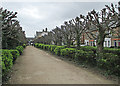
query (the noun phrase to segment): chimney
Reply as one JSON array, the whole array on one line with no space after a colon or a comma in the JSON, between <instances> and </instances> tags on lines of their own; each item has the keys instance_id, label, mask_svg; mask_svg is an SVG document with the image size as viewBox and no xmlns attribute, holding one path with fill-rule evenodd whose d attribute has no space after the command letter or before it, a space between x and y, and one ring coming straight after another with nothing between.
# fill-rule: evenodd
<instances>
[{"instance_id":1,"label":"chimney","mask_svg":"<svg viewBox=\"0 0 120 86\"><path fill-rule=\"evenodd\" d=\"M118 3L118 8L119 14L120 16L120 0Z\"/></svg>"},{"instance_id":2,"label":"chimney","mask_svg":"<svg viewBox=\"0 0 120 86\"><path fill-rule=\"evenodd\" d=\"M47 33L47 28L45 30Z\"/></svg>"},{"instance_id":3,"label":"chimney","mask_svg":"<svg viewBox=\"0 0 120 86\"><path fill-rule=\"evenodd\" d=\"M25 31L23 31L23 34L25 34Z\"/></svg>"},{"instance_id":4,"label":"chimney","mask_svg":"<svg viewBox=\"0 0 120 86\"><path fill-rule=\"evenodd\" d=\"M44 33L44 28L43 31Z\"/></svg>"}]
</instances>

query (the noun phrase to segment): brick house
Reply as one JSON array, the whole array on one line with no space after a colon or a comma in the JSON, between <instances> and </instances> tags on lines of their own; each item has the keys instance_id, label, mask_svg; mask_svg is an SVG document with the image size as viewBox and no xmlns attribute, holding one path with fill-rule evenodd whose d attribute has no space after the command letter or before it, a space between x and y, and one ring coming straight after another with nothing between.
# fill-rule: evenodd
<instances>
[{"instance_id":1,"label":"brick house","mask_svg":"<svg viewBox=\"0 0 120 86\"><path fill-rule=\"evenodd\" d=\"M108 36L107 35L104 42L104 47L112 47L113 46L113 47L120 47L120 27L117 27L117 28L113 29L113 33L109 34ZM91 33L95 36L98 34L97 30L88 31L87 34L83 33L81 38L82 40L81 40L81 43L84 43L85 45L87 45L87 46L96 46L96 40L93 38L93 36L90 34L89 33L93 32ZM87 35L88 34L88 35Z\"/></svg>"}]
</instances>

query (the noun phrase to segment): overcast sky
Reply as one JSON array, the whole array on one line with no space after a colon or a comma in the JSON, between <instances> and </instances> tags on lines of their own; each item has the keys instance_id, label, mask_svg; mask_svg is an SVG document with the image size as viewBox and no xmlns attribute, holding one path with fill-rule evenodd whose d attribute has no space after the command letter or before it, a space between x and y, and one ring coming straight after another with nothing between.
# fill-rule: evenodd
<instances>
[{"instance_id":1,"label":"overcast sky","mask_svg":"<svg viewBox=\"0 0 120 86\"><path fill-rule=\"evenodd\" d=\"M26 36L29 37L34 37L36 31L41 31L45 28L47 27L49 31L53 29L57 26L63 25L64 21L69 20L78 16L81 14L87 15L86 14L93 9L98 10L98 11L105 7L106 3L108 5L110 5L110 3L113 3L113 1L109 2L54 2L41 2L35 1L35 3L34 0L31 2L14 2L16 1L8 2L2 2L2 6L5 10L6 8L11 11L18 12L17 16L19 17L17 18L20 22L21 26L22 26L24 31L26 32ZM119 1L120 0L116 0L114 1ZM19 0L21 1L23 0ZM115 3L117 2L114 2Z\"/></svg>"}]
</instances>

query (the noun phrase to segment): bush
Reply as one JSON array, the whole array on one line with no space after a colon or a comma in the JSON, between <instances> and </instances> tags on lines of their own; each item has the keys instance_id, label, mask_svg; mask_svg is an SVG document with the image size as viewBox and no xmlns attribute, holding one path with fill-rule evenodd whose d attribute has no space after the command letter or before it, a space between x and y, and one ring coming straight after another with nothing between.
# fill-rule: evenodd
<instances>
[{"instance_id":1,"label":"bush","mask_svg":"<svg viewBox=\"0 0 120 86\"><path fill-rule=\"evenodd\" d=\"M96 64L96 61L95 57L96 57L93 51L88 51L88 52L81 50L77 50L75 54L75 59L81 62L89 63L92 64Z\"/></svg>"},{"instance_id":2,"label":"bush","mask_svg":"<svg viewBox=\"0 0 120 86\"><path fill-rule=\"evenodd\" d=\"M118 56L120 53L120 49L108 48L104 48L104 52L105 52L104 54L100 54L101 58L96 60L96 53L97 47L87 46L82 46L81 45L80 50L77 50L73 45L73 48L65 48L68 46L64 45L66 46L62 46L50 45L40 44L36 43L35 46L42 49L48 50L54 53L59 56L61 55L62 56L74 59L82 63L84 63L96 66L96 65L100 68L107 70L108 73L118 75L116 76L120 76L120 66L119 61L120 63L120 57Z\"/></svg>"},{"instance_id":3,"label":"bush","mask_svg":"<svg viewBox=\"0 0 120 86\"><path fill-rule=\"evenodd\" d=\"M119 55L120 53L120 49L112 48L104 48L104 52L107 53L111 53Z\"/></svg>"},{"instance_id":4,"label":"bush","mask_svg":"<svg viewBox=\"0 0 120 86\"><path fill-rule=\"evenodd\" d=\"M76 50L75 48L64 48L66 49L61 49L61 50L60 53L61 51L61 56L63 56L74 59Z\"/></svg>"},{"instance_id":5,"label":"bush","mask_svg":"<svg viewBox=\"0 0 120 86\"><path fill-rule=\"evenodd\" d=\"M92 52L96 53L97 47L89 46L81 46L80 49L84 51L94 51Z\"/></svg>"},{"instance_id":6,"label":"bush","mask_svg":"<svg viewBox=\"0 0 120 86\"><path fill-rule=\"evenodd\" d=\"M38 43L35 43L34 46L38 48Z\"/></svg>"},{"instance_id":7,"label":"bush","mask_svg":"<svg viewBox=\"0 0 120 86\"><path fill-rule=\"evenodd\" d=\"M26 48L26 44L23 44L23 48Z\"/></svg>"},{"instance_id":8,"label":"bush","mask_svg":"<svg viewBox=\"0 0 120 86\"><path fill-rule=\"evenodd\" d=\"M101 59L98 60L97 66L100 68L104 69L108 71L108 73L114 74L118 76L120 76L120 57L117 55L115 55L111 53L103 53L105 54L100 54L101 58Z\"/></svg>"},{"instance_id":9,"label":"bush","mask_svg":"<svg viewBox=\"0 0 120 86\"><path fill-rule=\"evenodd\" d=\"M43 48L44 50L48 50L49 49L49 45L44 45Z\"/></svg>"},{"instance_id":10,"label":"bush","mask_svg":"<svg viewBox=\"0 0 120 86\"><path fill-rule=\"evenodd\" d=\"M20 55L18 50L9 50L13 57L13 64L19 55Z\"/></svg>"},{"instance_id":11,"label":"bush","mask_svg":"<svg viewBox=\"0 0 120 86\"><path fill-rule=\"evenodd\" d=\"M38 48L44 49L45 44L40 44L39 43Z\"/></svg>"},{"instance_id":12,"label":"bush","mask_svg":"<svg viewBox=\"0 0 120 86\"><path fill-rule=\"evenodd\" d=\"M19 46L15 48L19 51L20 55L23 53L23 46Z\"/></svg>"},{"instance_id":13,"label":"bush","mask_svg":"<svg viewBox=\"0 0 120 86\"><path fill-rule=\"evenodd\" d=\"M63 46L57 46L54 50L55 54L59 56L60 56L60 50L66 48Z\"/></svg>"},{"instance_id":14,"label":"bush","mask_svg":"<svg viewBox=\"0 0 120 86\"><path fill-rule=\"evenodd\" d=\"M49 47L51 52L55 53L54 52L54 51L57 46L55 45L50 45L50 47Z\"/></svg>"},{"instance_id":15,"label":"bush","mask_svg":"<svg viewBox=\"0 0 120 86\"><path fill-rule=\"evenodd\" d=\"M1 59L2 57L2 77L5 77L13 65L13 57L10 51L8 50L2 50L2 52L0 56Z\"/></svg>"}]
</instances>

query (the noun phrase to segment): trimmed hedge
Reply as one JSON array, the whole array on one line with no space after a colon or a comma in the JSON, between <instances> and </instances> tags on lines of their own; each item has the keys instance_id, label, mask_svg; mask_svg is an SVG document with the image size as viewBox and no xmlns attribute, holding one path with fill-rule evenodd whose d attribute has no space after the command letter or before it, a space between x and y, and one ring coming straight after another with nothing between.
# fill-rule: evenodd
<instances>
[{"instance_id":1,"label":"trimmed hedge","mask_svg":"<svg viewBox=\"0 0 120 86\"><path fill-rule=\"evenodd\" d=\"M94 65L96 64L96 56L93 51L86 51L88 52L81 50L77 50L75 54L75 59L81 62L88 63Z\"/></svg>"},{"instance_id":2,"label":"trimmed hedge","mask_svg":"<svg viewBox=\"0 0 120 86\"><path fill-rule=\"evenodd\" d=\"M2 52L0 56L1 59L2 57L2 77L6 76L6 75L9 71L13 65L13 57L10 51L8 50L1 50Z\"/></svg>"},{"instance_id":3,"label":"trimmed hedge","mask_svg":"<svg viewBox=\"0 0 120 86\"><path fill-rule=\"evenodd\" d=\"M62 46L57 46L54 50L55 54L59 56L60 56L60 52L62 48L63 49L66 47Z\"/></svg>"},{"instance_id":4,"label":"trimmed hedge","mask_svg":"<svg viewBox=\"0 0 120 86\"><path fill-rule=\"evenodd\" d=\"M87 46L81 46L79 50L78 50L75 48L66 48L66 46L60 46L52 45L48 45L36 43L35 46L36 47L46 50L48 50L55 54L59 56L63 56L77 61L81 63L89 64L92 65L97 66L102 69L105 69L108 73L118 75L116 76L120 76L120 59L119 55L120 53L120 49L105 48L104 50L104 54L101 54L101 59L97 59L96 54L97 47Z\"/></svg>"},{"instance_id":5,"label":"trimmed hedge","mask_svg":"<svg viewBox=\"0 0 120 86\"><path fill-rule=\"evenodd\" d=\"M53 54L54 52L54 51L57 46L55 45L50 45L49 49Z\"/></svg>"},{"instance_id":6,"label":"trimmed hedge","mask_svg":"<svg viewBox=\"0 0 120 86\"><path fill-rule=\"evenodd\" d=\"M50 45L44 45L43 48L44 50L48 50Z\"/></svg>"},{"instance_id":7,"label":"trimmed hedge","mask_svg":"<svg viewBox=\"0 0 120 86\"><path fill-rule=\"evenodd\" d=\"M23 48L26 48L26 44L23 44Z\"/></svg>"},{"instance_id":8,"label":"trimmed hedge","mask_svg":"<svg viewBox=\"0 0 120 86\"><path fill-rule=\"evenodd\" d=\"M35 43L34 46L38 48L38 43Z\"/></svg>"},{"instance_id":9,"label":"trimmed hedge","mask_svg":"<svg viewBox=\"0 0 120 86\"><path fill-rule=\"evenodd\" d=\"M24 47L23 49L23 46L19 46L15 48L19 51L20 55L22 55Z\"/></svg>"},{"instance_id":10,"label":"trimmed hedge","mask_svg":"<svg viewBox=\"0 0 120 86\"><path fill-rule=\"evenodd\" d=\"M19 55L20 57L19 51L17 50L9 50L13 57L13 64Z\"/></svg>"},{"instance_id":11,"label":"trimmed hedge","mask_svg":"<svg viewBox=\"0 0 120 86\"><path fill-rule=\"evenodd\" d=\"M61 49L60 53L61 51L61 56L63 56L74 59L76 51L78 51L74 48L64 48L66 49Z\"/></svg>"},{"instance_id":12,"label":"trimmed hedge","mask_svg":"<svg viewBox=\"0 0 120 86\"><path fill-rule=\"evenodd\" d=\"M22 46L18 46L17 48L16 46L16 50L12 50L4 49L0 50L0 60L2 64L1 63L2 67L2 78L4 79L7 75L7 74L10 70L18 56L21 54L22 54L23 50L23 47Z\"/></svg>"},{"instance_id":13,"label":"trimmed hedge","mask_svg":"<svg viewBox=\"0 0 120 86\"><path fill-rule=\"evenodd\" d=\"M104 53L111 53L119 55L120 53L120 49L114 48L109 48L105 47L104 49ZM93 51L96 55L97 47L89 46L88 46L82 46L81 45L80 50L89 51Z\"/></svg>"},{"instance_id":14,"label":"trimmed hedge","mask_svg":"<svg viewBox=\"0 0 120 86\"><path fill-rule=\"evenodd\" d=\"M107 70L108 73L118 75L116 76L120 76L120 57L117 55L115 55L111 53L104 53L106 54L101 54L101 60L100 58L97 62L97 66L100 68Z\"/></svg>"},{"instance_id":15,"label":"trimmed hedge","mask_svg":"<svg viewBox=\"0 0 120 86\"><path fill-rule=\"evenodd\" d=\"M104 48L104 52L107 53L111 53L115 54L120 55L120 49L112 48Z\"/></svg>"}]
</instances>

